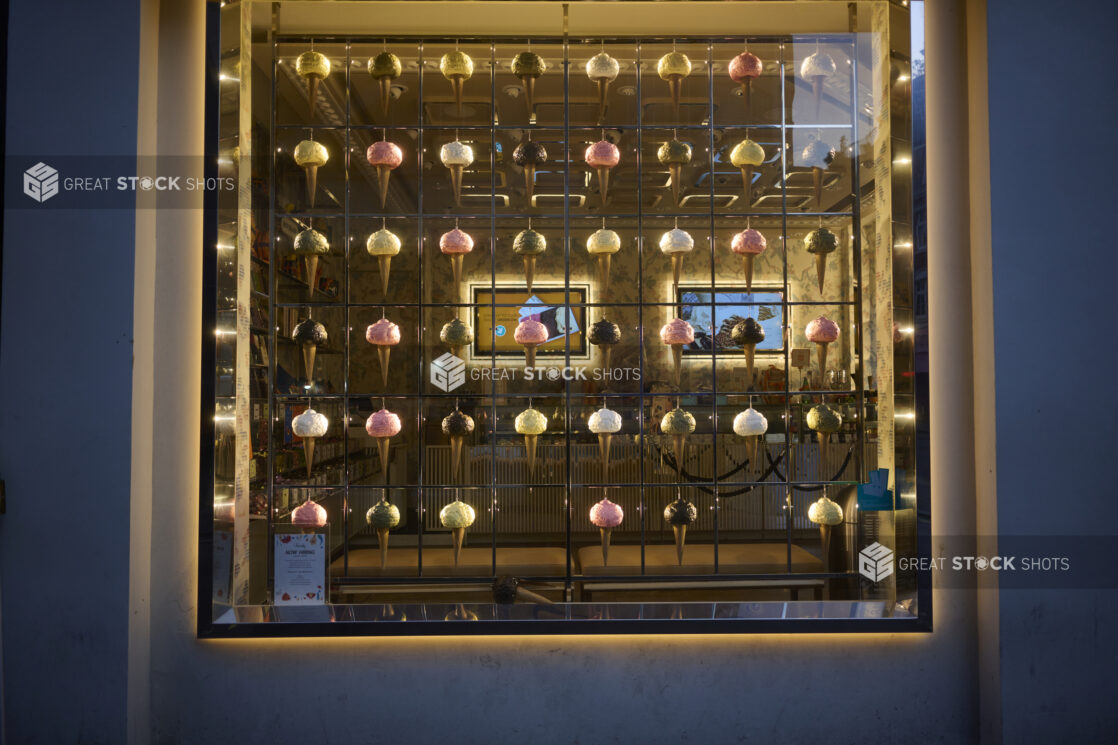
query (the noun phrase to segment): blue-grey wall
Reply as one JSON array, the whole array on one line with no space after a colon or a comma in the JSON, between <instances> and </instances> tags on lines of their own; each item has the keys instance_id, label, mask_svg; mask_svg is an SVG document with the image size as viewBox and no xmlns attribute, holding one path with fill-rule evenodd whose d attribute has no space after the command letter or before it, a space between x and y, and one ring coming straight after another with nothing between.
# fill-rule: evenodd
<instances>
[{"instance_id":1,"label":"blue-grey wall","mask_svg":"<svg viewBox=\"0 0 1118 745\"><path fill-rule=\"evenodd\" d=\"M1114 393L1118 334L1110 323L1117 304L1112 282L1118 274L1115 208L1118 204L1118 147L1114 146L1118 106L1118 5L1112 0L1052 4L1050 0L988 0L989 96L997 422L998 525L1002 534L1115 534L1114 446L1118 440L1118 400ZM1112 628L1118 616L1118 593L1062 590L1045 592L1002 591L1000 604L1001 670L1005 742L1061 742L1085 738L1111 742L1118 734L1118 710L1113 705L1118 639Z\"/></svg>"},{"instance_id":2,"label":"blue-grey wall","mask_svg":"<svg viewBox=\"0 0 1118 745\"><path fill-rule=\"evenodd\" d=\"M6 193L3 250L2 343L0 347L0 476L7 481L7 515L0 516L3 658L7 733L10 743L120 743L124 739L126 679L130 470L132 290L135 214L130 211L60 211L41 208L21 193ZM136 153L136 92L139 4L121 0L48 2L12 1L8 44L6 145L9 156L31 155L50 163L52 155L128 155Z\"/></svg>"}]
</instances>

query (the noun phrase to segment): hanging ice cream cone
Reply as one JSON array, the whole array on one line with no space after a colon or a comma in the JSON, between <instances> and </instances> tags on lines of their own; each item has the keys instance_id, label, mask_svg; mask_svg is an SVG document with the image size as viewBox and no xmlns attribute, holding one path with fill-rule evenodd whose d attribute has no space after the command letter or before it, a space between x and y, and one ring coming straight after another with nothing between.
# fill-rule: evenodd
<instances>
[{"instance_id":1,"label":"hanging ice cream cone","mask_svg":"<svg viewBox=\"0 0 1118 745\"><path fill-rule=\"evenodd\" d=\"M319 166L315 165L308 165L303 167L306 175L306 180L308 199L308 204L312 209L315 205L315 200L317 188L317 171Z\"/></svg>"},{"instance_id":2,"label":"hanging ice cream cone","mask_svg":"<svg viewBox=\"0 0 1118 745\"><path fill-rule=\"evenodd\" d=\"M816 432L819 451L819 481L827 481L826 470L828 459L830 434L825 432Z\"/></svg>"},{"instance_id":3,"label":"hanging ice cream cone","mask_svg":"<svg viewBox=\"0 0 1118 745\"><path fill-rule=\"evenodd\" d=\"M528 75L520 76L520 80L525 90L525 96L530 118L534 116L534 89L537 77Z\"/></svg>"},{"instance_id":4,"label":"hanging ice cream cone","mask_svg":"<svg viewBox=\"0 0 1118 745\"><path fill-rule=\"evenodd\" d=\"M828 343L817 343L817 361L820 373L820 388L821 390L826 376L827 353L828 351Z\"/></svg>"},{"instance_id":5,"label":"hanging ice cream cone","mask_svg":"<svg viewBox=\"0 0 1118 745\"><path fill-rule=\"evenodd\" d=\"M681 178L682 164L678 163L670 163L669 167L671 186L675 206L679 207L680 180Z\"/></svg>"},{"instance_id":6,"label":"hanging ice cream cone","mask_svg":"<svg viewBox=\"0 0 1118 745\"><path fill-rule=\"evenodd\" d=\"M608 565L608 558L612 528L600 528L602 557L603 559L603 566Z\"/></svg>"},{"instance_id":7,"label":"hanging ice cream cone","mask_svg":"<svg viewBox=\"0 0 1118 745\"><path fill-rule=\"evenodd\" d=\"M392 169L385 165L377 165L378 186L381 208L385 207L391 173Z\"/></svg>"},{"instance_id":8,"label":"hanging ice cream cone","mask_svg":"<svg viewBox=\"0 0 1118 745\"><path fill-rule=\"evenodd\" d=\"M680 280L684 256L682 253L671 254L673 277L673 284L678 286Z\"/></svg>"},{"instance_id":9,"label":"hanging ice cream cone","mask_svg":"<svg viewBox=\"0 0 1118 745\"><path fill-rule=\"evenodd\" d=\"M462 279L464 259L464 254L451 254L453 276L456 294L456 298L460 298L460 294Z\"/></svg>"},{"instance_id":10,"label":"hanging ice cream cone","mask_svg":"<svg viewBox=\"0 0 1118 745\"><path fill-rule=\"evenodd\" d=\"M312 121L315 113L317 93L321 78L316 75L307 75L308 85L309 113Z\"/></svg>"},{"instance_id":11,"label":"hanging ice cream cone","mask_svg":"<svg viewBox=\"0 0 1118 745\"><path fill-rule=\"evenodd\" d=\"M609 181L610 168L605 166L599 166L596 168L601 200L601 206L605 205L608 197L607 197Z\"/></svg>"},{"instance_id":12,"label":"hanging ice cream cone","mask_svg":"<svg viewBox=\"0 0 1118 745\"><path fill-rule=\"evenodd\" d=\"M750 344L748 343L743 345L745 359L747 368L746 375L747 386L745 390L749 390L753 386L754 380L754 368L756 344Z\"/></svg>"},{"instance_id":13,"label":"hanging ice cream cone","mask_svg":"<svg viewBox=\"0 0 1118 745\"><path fill-rule=\"evenodd\" d=\"M316 437L307 437L303 439L303 445L305 457L306 471L308 479L311 477Z\"/></svg>"},{"instance_id":14,"label":"hanging ice cream cone","mask_svg":"<svg viewBox=\"0 0 1118 745\"><path fill-rule=\"evenodd\" d=\"M822 210L822 206L821 202L823 183L823 169L819 167L812 167L813 189L817 210Z\"/></svg>"},{"instance_id":15,"label":"hanging ice cream cone","mask_svg":"<svg viewBox=\"0 0 1118 745\"><path fill-rule=\"evenodd\" d=\"M676 385L679 386L681 382L682 350L682 344L672 344L672 348L674 375Z\"/></svg>"},{"instance_id":16,"label":"hanging ice cream cone","mask_svg":"<svg viewBox=\"0 0 1118 745\"><path fill-rule=\"evenodd\" d=\"M599 105L598 114L598 120L601 121L604 117L606 109L608 94L609 80L604 78L599 78L597 81Z\"/></svg>"},{"instance_id":17,"label":"hanging ice cream cone","mask_svg":"<svg viewBox=\"0 0 1118 745\"><path fill-rule=\"evenodd\" d=\"M381 255L377 257L378 261L382 290L382 295L386 297L389 283L390 270L392 255Z\"/></svg>"},{"instance_id":18,"label":"hanging ice cream cone","mask_svg":"<svg viewBox=\"0 0 1118 745\"><path fill-rule=\"evenodd\" d=\"M391 346L387 345L377 345L377 349L381 372L383 386L387 388L389 369L389 361L391 350Z\"/></svg>"},{"instance_id":19,"label":"hanging ice cream cone","mask_svg":"<svg viewBox=\"0 0 1118 745\"><path fill-rule=\"evenodd\" d=\"M751 287L756 254L747 253L742 255L743 265L743 269L745 276L747 291L747 293L752 293Z\"/></svg>"},{"instance_id":20,"label":"hanging ice cream cone","mask_svg":"<svg viewBox=\"0 0 1118 745\"><path fill-rule=\"evenodd\" d=\"M826 270L826 260L827 254L823 253L819 253L815 255L816 262L817 276L820 293L823 292Z\"/></svg>"},{"instance_id":21,"label":"hanging ice cream cone","mask_svg":"<svg viewBox=\"0 0 1118 745\"><path fill-rule=\"evenodd\" d=\"M612 359L612 345L601 345L602 354L603 356L601 368L604 373L612 369L611 361Z\"/></svg>"},{"instance_id":22,"label":"hanging ice cream cone","mask_svg":"<svg viewBox=\"0 0 1118 745\"><path fill-rule=\"evenodd\" d=\"M669 86L674 113L678 118L683 76L675 74L669 75L666 79Z\"/></svg>"},{"instance_id":23,"label":"hanging ice cream cone","mask_svg":"<svg viewBox=\"0 0 1118 745\"><path fill-rule=\"evenodd\" d=\"M599 449L602 467L602 476L604 481L608 481L609 463L609 458L613 433L598 433Z\"/></svg>"},{"instance_id":24,"label":"hanging ice cream cone","mask_svg":"<svg viewBox=\"0 0 1118 745\"><path fill-rule=\"evenodd\" d=\"M752 196L753 166L747 165L741 167L742 180L743 184L743 192L747 208L752 205Z\"/></svg>"},{"instance_id":25,"label":"hanging ice cream cone","mask_svg":"<svg viewBox=\"0 0 1118 745\"><path fill-rule=\"evenodd\" d=\"M673 442L673 454L676 462L677 480L681 480L682 468L684 460L687 435L683 434L672 434Z\"/></svg>"},{"instance_id":26,"label":"hanging ice cream cone","mask_svg":"<svg viewBox=\"0 0 1118 745\"><path fill-rule=\"evenodd\" d=\"M385 475L385 483L389 482L387 476L389 467L390 437L376 437L378 451L383 471Z\"/></svg>"},{"instance_id":27,"label":"hanging ice cream cone","mask_svg":"<svg viewBox=\"0 0 1118 745\"><path fill-rule=\"evenodd\" d=\"M313 297L313 293L316 285L317 267L320 260L316 254L309 256L305 256L304 259L308 289L308 297Z\"/></svg>"},{"instance_id":28,"label":"hanging ice cream cone","mask_svg":"<svg viewBox=\"0 0 1118 745\"><path fill-rule=\"evenodd\" d=\"M389 528L379 528L376 530L380 552L381 567L382 571L386 566L388 553L389 539Z\"/></svg>"},{"instance_id":29,"label":"hanging ice cream cone","mask_svg":"<svg viewBox=\"0 0 1118 745\"><path fill-rule=\"evenodd\" d=\"M599 291L603 296L608 292L612 253L605 253L598 256Z\"/></svg>"},{"instance_id":30,"label":"hanging ice cream cone","mask_svg":"<svg viewBox=\"0 0 1118 745\"><path fill-rule=\"evenodd\" d=\"M821 99L825 80L825 76L813 76L812 81L815 105L815 116L817 120L820 114L821 106Z\"/></svg>"},{"instance_id":31,"label":"hanging ice cream cone","mask_svg":"<svg viewBox=\"0 0 1118 745\"><path fill-rule=\"evenodd\" d=\"M535 368L536 356L536 351L537 345L533 344L524 344L525 352L526 366Z\"/></svg>"},{"instance_id":32,"label":"hanging ice cream cone","mask_svg":"<svg viewBox=\"0 0 1118 745\"><path fill-rule=\"evenodd\" d=\"M681 566L684 552L687 529L688 525L672 525L673 530L677 555L677 564Z\"/></svg>"},{"instance_id":33,"label":"hanging ice cream cone","mask_svg":"<svg viewBox=\"0 0 1118 745\"><path fill-rule=\"evenodd\" d=\"M458 480L461 468L465 437L464 435L450 436L452 461L451 478L453 482Z\"/></svg>"},{"instance_id":34,"label":"hanging ice cream cone","mask_svg":"<svg viewBox=\"0 0 1118 745\"><path fill-rule=\"evenodd\" d=\"M456 205L460 207L461 197L461 193L463 178L464 166L455 164L448 166L450 172L452 184L452 189Z\"/></svg>"},{"instance_id":35,"label":"hanging ice cream cone","mask_svg":"<svg viewBox=\"0 0 1118 745\"><path fill-rule=\"evenodd\" d=\"M456 107L456 112L461 115L464 82L465 78L460 75L452 75L449 79L451 84Z\"/></svg>"},{"instance_id":36,"label":"hanging ice cream cone","mask_svg":"<svg viewBox=\"0 0 1118 745\"><path fill-rule=\"evenodd\" d=\"M303 343L303 354L305 374L307 382L310 383L314 380L313 373L317 346L313 343Z\"/></svg>"},{"instance_id":37,"label":"hanging ice cream cone","mask_svg":"<svg viewBox=\"0 0 1118 745\"><path fill-rule=\"evenodd\" d=\"M460 556L464 543L466 531L466 528L462 527L463 528L455 528L451 530L452 538L452 542L454 565L457 567L459 563Z\"/></svg>"},{"instance_id":38,"label":"hanging ice cream cone","mask_svg":"<svg viewBox=\"0 0 1118 745\"><path fill-rule=\"evenodd\" d=\"M524 174L526 194L529 204L533 198L534 192L534 185L536 169L536 166L530 164L524 166Z\"/></svg>"},{"instance_id":39,"label":"hanging ice cream cone","mask_svg":"<svg viewBox=\"0 0 1118 745\"><path fill-rule=\"evenodd\" d=\"M526 434L524 437L528 467L529 476L534 475L536 460L538 440L538 435Z\"/></svg>"},{"instance_id":40,"label":"hanging ice cream cone","mask_svg":"<svg viewBox=\"0 0 1118 745\"><path fill-rule=\"evenodd\" d=\"M536 257L533 255L525 255L523 258L525 276L528 292L531 293L533 288L534 272Z\"/></svg>"},{"instance_id":41,"label":"hanging ice cream cone","mask_svg":"<svg viewBox=\"0 0 1118 745\"><path fill-rule=\"evenodd\" d=\"M392 78L389 76L382 76L377 79L380 92L381 102L380 100L382 116L387 117L389 110L389 106L391 99L391 94Z\"/></svg>"}]
</instances>

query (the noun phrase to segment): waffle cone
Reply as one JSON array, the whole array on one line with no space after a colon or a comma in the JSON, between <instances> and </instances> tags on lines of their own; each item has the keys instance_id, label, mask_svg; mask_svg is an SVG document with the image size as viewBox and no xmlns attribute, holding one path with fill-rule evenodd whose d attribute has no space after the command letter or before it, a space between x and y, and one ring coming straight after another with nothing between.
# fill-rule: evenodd
<instances>
[{"instance_id":1,"label":"waffle cone","mask_svg":"<svg viewBox=\"0 0 1118 745\"><path fill-rule=\"evenodd\" d=\"M311 119L313 120L315 114L317 94L321 78L315 74L308 77L308 94L309 114Z\"/></svg>"},{"instance_id":2,"label":"waffle cone","mask_svg":"<svg viewBox=\"0 0 1118 745\"><path fill-rule=\"evenodd\" d=\"M452 189L456 205L460 207L462 186L463 180L464 166L460 165L452 165L447 168L449 168L452 184Z\"/></svg>"},{"instance_id":3,"label":"waffle cone","mask_svg":"<svg viewBox=\"0 0 1118 745\"><path fill-rule=\"evenodd\" d=\"M682 350L682 344L672 344L673 367L674 371L675 382L677 386L681 385Z\"/></svg>"},{"instance_id":4,"label":"waffle cone","mask_svg":"<svg viewBox=\"0 0 1118 745\"><path fill-rule=\"evenodd\" d=\"M746 363L746 375L747 381L746 390L753 388L754 382L754 370L756 344L744 344L744 355Z\"/></svg>"},{"instance_id":5,"label":"waffle cone","mask_svg":"<svg viewBox=\"0 0 1118 745\"><path fill-rule=\"evenodd\" d=\"M754 172L754 168L750 165L740 167L742 178L744 199L746 203L746 207L752 206L752 184Z\"/></svg>"},{"instance_id":6,"label":"waffle cone","mask_svg":"<svg viewBox=\"0 0 1118 745\"><path fill-rule=\"evenodd\" d=\"M671 254L672 271L673 275L673 284L677 286L679 284L683 266L684 254L681 253Z\"/></svg>"},{"instance_id":7,"label":"waffle cone","mask_svg":"<svg viewBox=\"0 0 1118 745\"><path fill-rule=\"evenodd\" d=\"M526 165L524 168L524 175L526 196L530 206L534 195L534 185L536 170L536 166L532 165Z\"/></svg>"},{"instance_id":8,"label":"waffle cone","mask_svg":"<svg viewBox=\"0 0 1118 745\"><path fill-rule=\"evenodd\" d=\"M817 343L817 361L820 373L820 391L824 387L826 375L826 369L829 343Z\"/></svg>"},{"instance_id":9,"label":"waffle cone","mask_svg":"<svg viewBox=\"0 0 1118 745\"><path fill-rule=\"evenodd\" d=\"M389 374L389 363L392 346L386 345L377 345L377 350L380 367L383 387L387 387Z\"/></svg>"},{"instance_id":10,"label":"waffle cone","mask_svg":"<svg viewBox=\"0 0 1118 745\"><path fill-rule=\"evenodd\" d=\"M602 207L606 204L608 197L608 192L610 168L605 166L598 166L596 170L599 187L601 202Z\"/></svg>"},{"instance_id":11,"label":"waffle cone","mask_svg":"<svg viewBox=\"0 0 1118 745\"><path fill-rule=\"evenodd\" d=\"M306 180L308 203L312 209L315 205L315 200L317 188L317 173L319 166L315 165L306 165L304 169Z\"/></svg>"},{"instance_id":12,"label":"waffle cone","mask_svg":"<svg viewBox=\"0 0 1118 745\"><path fill-rule=\"evenodd\" d=\"M681 97L682 83L682 75L671 75L667 77L674 113L678 118Z\"/></svg>"},{"instance_id":13,"label":"waffle cone","mask_svg":"<svg viewBox=\"0 0 1118 745\"><path fill-rule=\"evenodd\" d=\"M460 555L464 544L466 533L466 528L455 528L451 530L452 538L452 545L454 564L457 567L459 563Z\"/></svg>"},{"instance_id":14,"label":"waffle cone","mask_svg":"<svg viewBox=\"0 0 1118 745\"><path fill-rule=\"evenodd\" d=\"M818 167L812 167L813 192L816 204L817 210L822 211L822 204L821 202L823 186L823 169Z\"/></svg>"},{"instance_id":15,"label":"waffle cone","mask_svg":"<svg viewBox=\"0 0 1118 745\"><path fill-rule=\"evenodd\" d=\"M528 292L531 293L533 288L536 257L532 255L526 255L523 258L525 276Z\"/></svg>"},{"instance_id":16,"label":"waffle cone","mask_svg":"<svg viewBox=\"0 0 1118 745\"><path fill-rule=\"evenodd\" d=\"M464 78L460 75L452 75L449 79L452 87L452 91L456 107L456 113L461 115L464 83Z\"/></svg>"},{"instance_id":17,"label":"waffle cone","mask_svg":"<svg viewBox=\"0 0 1118 745\"><path fill-rule=\"evenodd\" d=\"M308 384L314 381L313 375L317 346L312 343L304 343L302 346L305 375Z\"/></svg>"},{"instance_id":18,"label":"waffle cone","mask_svg":"<svg viewBox=\"0 0 1118 745\"><path fill-rule=\"evenodd\" d=\"M460 300L461 296L461 289L464 260L464 254L452 254L451 257L456 299Z\"/></svg>"},{"instance_id":19,"label":"waffle cone","mask_svg":"<svg viewBox=\"0 0 1118 745\"><path fill-rule=\"evenodd\" d=\"M312 298L316 284L317 269L319 263L319 259L317 255L312 255L304 257L304 262L306 273L306 277L308 289L308 297Z\"/></svg>"},{"instance_id":20,"label":"waffle cone","mask_svg":"<svg viewBox=\"0 0 1118 745\"><path fill-rule=\"evenodd\" d=\"M526 75L520 76L520 80L525 90L525 96L530 120L535 117L534 106L535 101L534 97L536 80L535 76Z\"/></svg>"},{"instance_id":21,"label":"waffle cone","mask_svg":"<svg viewBox=\"0 0 1118 745\"><path fill-rule=\"evenodd\" d=\"M382 290L382 295L386 298L389 284L390 271L392 256L387 255L377 256Z\"/></svg>"},{"instance_id":22,"label":"waffle cone","mask_svg":"<svg viewBox=\"0 0 1118 745\"><path fill-rule=\"evenodd\" d=\"M528 472L530 477L534 475L537 457L538 435L526 434L524 438L528 468Z\"/></svg>"},{"instance_id":23,"label":"waffle cone","mask_svg":"<svg viewBox=\"0 0 1118 745\"><path fill-rule=\"evenodd\" d=\"M816 432L817 441L819 450L819 480L824 481L828 480L826 474L829 452L830 437L829 433L821 432Z\"/></svg>"},{"instance_id":24,"label":"waffle cone","mask_svg":"<svg viewBox=\"0 0 1118 745\"><path fill-rule=\"evenodd\" d=\"M820 535L821 555L823 563L823 572L830 572L829 564L830 565L829 557L831 540L832 526L828 525L820 524L819 529Z\"/></svg>"},{"instance_id":25,"label":"waffle cone","mask_svg":"<svg viewBox=\"0 0 1118 745\"><path fill-rule=\"evenodd\" d=\"M818 284L819 290L821 294L823 293L826 271L826 264L827 254L823 253L820 253L815 255Z\"/></svg>"},{"instance_id":26,"label":"waffle cone","mask_svg":"<svg viewBox=\"0 0 1118 745\"><path fill-rule=\"evenodd\" d=\"M677 555L677 565L682 565L683 556L688 525L672 525Z\"/></svg>"},{"instance_id":27,"label":"waffle cone","mask_svg":"<svg viewBox=\"0 0 1118 745\"><path fill-rule=\"evenodd\" d=\"M380 553L380 565L382 570L386 567L387 561L389 542L389 528L379 528L376 530Z\"/></svg>"},{"instance_id":28,"label":"waffle cone","mask_svg":"<svg viewBox=\"0 0 1118 745\"><path fill-rule=\"evenodd\" d=\"M680 184L682 169L682 164L678 163L670 163L669 167L671 186L675 206L679 207L680 195Z\"/></svg>"},{"instance_id":29,"label":"waffle cone","mask_svg":"<svg viewBox=\"0 0 1118 745\"><path fill-rule=\"evenodd\" d=\"M673 453L676 464L677 480L682 480L682 467L684 460L687 436L684 434L672 434L673 444Z\"/></svg>"},{"instance_id":30,"label":"waffle cone","mask_svg":"<svg viewBox=\"0 0 1118 745\"><path fill-rule=\"evenodd\" d=\"M378 188L382 210L385 206L387 197L390 178L392 169L385 165L377 165Z\"/></svg>"},{"instance_id":31,"label":"waffle cone","mask_svg":"<svg viewBox=\"0 0 1118 745\"><path fill-rule=\"evenodd\" d=\"M757 448L760 437L758 436L750 436L745 438L745 443L746 455L750 469L754 468L757 464Z\"/></svg>"},{"instance_id":32,"label":"waffle cone","mask_svg":"<svg viewBox=\"0 0 1118 745\"><path fill-rule=\"evenodd\" d=\"M607 104L608 92L610 80L601 78L597 80L599 106L598 111L598 120L600 121L604 118Z\"/></svg>"},{"instance_id":33,"label":"waffle cone","mask_svg":"<svg viewBox=\"0 0 1118 745\"><path fill-rule=\"evenodd\" d=\"M536 353L537 345L533 344L526 344L524 345L525 352L526 366L534 368L536 363Z\"/></svg>"},{"instance_id":34,"label":"waffle cone","mask_svg":"<svg viewBox=\"0 0 1118 745\"><path fill-rule=\"evenodd\" d=\"M608 565L608 558L612 529L603 527L604 528L600 528L602 557L604 566Z\"/></svg>"},{"instance_id":35,"label":"waffle cone","mask_svg":"<svg viewBox=\"0 0 1118 745\"><path fill-rule=\"evenodd\" d=\"M387 118L391 99L391 91L392 79L388 76L382 76L377 78L380 95L381 112L383 117Z\"/></svg>"},{"instance_id":36,"label":"waffle cone","mask_svg":"<svg viewBox=\"0 0 1118 745\"><path fill-rule=\"evenodd\" d=\"M599 296L604 299L608 291L611 265L612 254L606 253L598 255Z\"/></svg>"},{"instance_id":37,"label":"waffle cone","mask_svg":"<svg viewBox=\"0 0 1118 745\"><path fill-rule=\"evenodd\" d=\"M303 447L305 456L306 474L308 479L311 477L313 462L316 438L312 437L303 438Z\"/></svg>"},{"instance_id":38,"label":"waffle cone","mask_svg":"<svg viewBox=\"0 0 1118 745\"><path fill-rule=\"evenodd\" d=\"M463 435L450 436L451 456L452 456L451 473L451 481L458 481L462 465L465 436Z\"/></svg>"},{"instance_id":39,"label":"waffle cone","mask_svg":"<svg viewBox=\"0 0 1118 745\"><path fill-rule=\"evenodd\" d=\"M608 371L612 370L612 351L613 345L607 345L601 345L602 355L603 355L602 364L603 375L609 375Z\"/></svg>"},{"instance_id":40,"label":"waffle cone","mask_svg":"<svg viewBox=\"0 0 1118 745\"><path fill-rule=\"evenodd\" d=\"M388 483L389 460L390 446L390 437L377 437L376 442L378 451L386 484Z\"/></svg>"},{"instance_id":41,"label":"waffle cone","mask_svg":"<svg viewBox=\"0 0 1118 745\"><path fill-rule=\"evenodd\" d=\"M599 450L602 468L602 475L603 481L609 481L609 460L612 438L612 433L598 433Z\"/></svg>"},{"instance_id":42,"label":"waffle cone","mask_svg":"<svg viewBox=\"0 0 1118 745\"><path fill-rule=\"evenodd\" d=\"M742 255L743 269L746 281L747 293L751 293L751 290L756 254L747 253Z\"/></svg>"}]
</instances>

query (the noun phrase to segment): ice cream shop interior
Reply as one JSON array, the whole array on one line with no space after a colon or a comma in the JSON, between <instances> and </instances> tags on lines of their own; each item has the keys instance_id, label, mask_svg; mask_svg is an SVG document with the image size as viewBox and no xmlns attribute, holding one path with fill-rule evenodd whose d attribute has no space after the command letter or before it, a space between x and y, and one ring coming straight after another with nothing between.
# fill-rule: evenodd
<instances>
[{"instance_id":1,"label":"ice cream shop interior","mask_svg":"<svg viewBox=\"0 0 1118 745\"><path fill-rule=\"evenodd\" d=\"M917 556L921 518L914 255L912 31L906 8L882 3L822 4L808 22L766 23L737 38L715 32L735 8L706 8L708 33L610 33L593 6L548 4L519 32L472 23L424 27L408 14L322 12L318 4L229 4L220 13L214 147L220 168L243 185L214 203L212 412L212 496L202 506L207 613L199 619L204 634L240 635L266 625L300 634L325 623L332 633L435 633L572 632L580 623L604 633L711 623L732 628L918 629L930 619L930 596L915 570L867 579L858 573L856 545L877 544L883 555Z\"/></svg>"}]
</instances>

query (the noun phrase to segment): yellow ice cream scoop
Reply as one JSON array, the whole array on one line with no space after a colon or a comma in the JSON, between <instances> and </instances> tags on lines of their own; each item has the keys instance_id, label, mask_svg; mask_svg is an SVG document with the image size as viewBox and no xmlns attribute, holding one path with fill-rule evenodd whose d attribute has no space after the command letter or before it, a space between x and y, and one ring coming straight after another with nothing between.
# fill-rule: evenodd
<instances>
[{"instance_id":1,"label":"yellow ice cream scoop","mask_svg":"<svg viewBox=\"0 0 1118 745\"><path fill-rule=\"evenodd\" d=\"M326 164L329 158L328 150L319 142L311 140L302 140L296 147L293 154L294 159L297 165L301 167L312 166L320 167Z\"/></svg>"},{"instance_id":2,"label":"yellow ice cream scoop","mask_svg":"<svg viewBox=\"0 0 1118 745\"><path fill-rule=\"evenodd\" d=\"M692 69L692 65L690 60L686 54L677 51L673 51L660 58L657 65L657 71L660 77L665 80L674 75L685 77L691 73Z\"/></svg>"},{"instance_id":3,"label":"yellow ice cream scoop","mask_svg":"<svg viewBox=\"0 0 1118 745\"><path fill-rule=\"evenodd\" d=\"M312 77L324 78L328 76L331 70L331 64L329 59L323 54L314 50L310 50L301 54L296 61L296 70L299 75L306 78Z\"/></svg>"},{"instance_id":4,"label":"yellow ice cream scoop","mask_svg":"<svg viewBox=\"0 0 1118 745\"><path fill-rule=\"evenodd\" d=\"M464 79L470 78L474 71L474 62L470 56L458 50L446 54L441 58L439 68L444 77L449 79L454 76L458 76Z\"/></svg>"},{"instance_id":5,"label":"yellow ice cream scoop","mask_svg":"<svg viewBox=\"0 0 1118 745\"><path fill-rule=\"evenodd\" d=\"M762 164L765 159L765 154L763 148L753 141L746 139L736 145L731 152L730 157L731 163L736 167L740 168L744 166L757 166Z\"/></svg>"},{"instance_id":6,"label":"yellow ice cream scoop","mask_svg":"<svg viewBox=\"0 0 1118 745\"><path fill-rule=\"evenodd\" d=\"M533 408L529 408L518 414L515 420L515 429L518 434L527 435L538 435L542 434L546 431L548 422L547 418L540 412Z\"/></svg>"}]
</instances>

